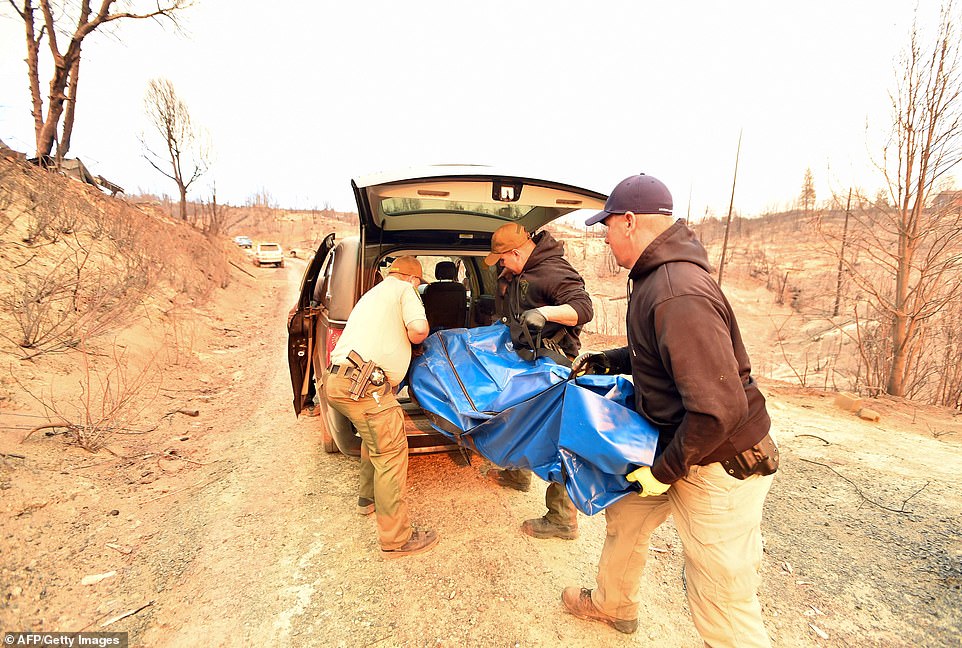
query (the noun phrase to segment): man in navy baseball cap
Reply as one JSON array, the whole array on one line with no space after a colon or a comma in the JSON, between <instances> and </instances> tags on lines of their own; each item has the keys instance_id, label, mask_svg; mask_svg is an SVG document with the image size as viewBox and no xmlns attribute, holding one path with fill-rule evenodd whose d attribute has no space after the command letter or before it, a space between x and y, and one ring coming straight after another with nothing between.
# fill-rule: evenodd
<instances>
[{"instance_id":1,"label":"man in navy baseball cap","mask_svg":"<svg viewBox=\"0 0 962 648\"><path fill-rule=\"evenodd\" d=\"M604 223L606 244L618 265L628 271L630 295L626 312L626 346L582 353L573 361L571 374L631 374L636 411L658 425L658 452L650 466L628 466L625 480L636 484L638 496L626 495L606 508L606 536L593 589L570 585L562 591L562 604L574 616L604 623L623 633L636 632L645 594L640 587L651 535L671 514L683 548L690 615L706 646L771 646L756 590L761 580L763 506L778 466L778 449L769 433L771 423L764 398L751 372L751 364L731 306L713 277L708 252L685 221L672 216L672 197L663 183L643 173L624 179L611 193L604 210L588 219L586 224ZM719 493L724 493L724 510L717 507Z\"/></svg>"},{"instance_id":2,"label":"man in navy baseball cap","mask_svg":"<svg viewBox=\"0 0 962 648\"><path fill-rule=\"evenodd\" d=\"M605 220L608 216L630 212L637 214L655 214L672 215L673 203L671 194L666 186L656 178L641 173L629 177L620 182L611 193L605 205L605 209L588 218L584 225L590 226Z\"/></svg>"}]
</instances>

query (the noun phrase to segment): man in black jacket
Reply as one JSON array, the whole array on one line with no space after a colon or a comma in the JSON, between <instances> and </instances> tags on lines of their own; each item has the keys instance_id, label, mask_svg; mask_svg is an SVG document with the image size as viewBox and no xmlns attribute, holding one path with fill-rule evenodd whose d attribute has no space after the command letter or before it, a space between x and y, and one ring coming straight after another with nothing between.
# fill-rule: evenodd
<instances>
[{"instance_id":1,"label":"man in black jacket","mask_svg":"<svg viewBox=\"0 0 962 648\"><path fill-rule=\"evenodd\" d=\"M502 269L498 279L497 310L511 330L512 342L518 354L527 359L547 354L565 365L581 350L579 336L583 326L593 315L591 300L581 276L563 257L563 246L544 230L532 236L519 224L508 223L499 228L492 236L491 252L484 260L488 266L499 265ZM578 534L577 511L562 484L551 482L547 487L545 501L548 511L543 517L524 521L521 531L535 538L575 539ZM500 485L524 491L530 488L532 478L530 471L496 469L488 471L488 477Z\"/></svg>"},{"instance_id":2,"label":"man in black jacket","mask_svg":"<svg viewBox=\"0 0 962 648\"><path fill-rule=\"evenodd\" d=\"M659 430L659 441L652 467L641 466L625 477L640 486L639 496L628 495L606 508L607 537L599 564L596 590L568 586L561 595L565 607L575 616L604 622L627 634L636 630L640 597L640 578L646 562L650 534L671 514L684 547L686 591L693 620L706 646L769 646L757 595L762 549L760 526L763 505L777 467L777 448L769 435L770 421L764 399L751 375L750 364L732 308L710 273L707 252L684 221L673 219L671 194L662 182L642 174L625 179L612 191L604 210L586 220L586 226L601 222L607 227L606 240L618 264L629 270L630 294L626 317L628 346L599 353L584 353L573 362L572 373L631 373L635 392L635 409Z\"/></svg>"}]
</instances>

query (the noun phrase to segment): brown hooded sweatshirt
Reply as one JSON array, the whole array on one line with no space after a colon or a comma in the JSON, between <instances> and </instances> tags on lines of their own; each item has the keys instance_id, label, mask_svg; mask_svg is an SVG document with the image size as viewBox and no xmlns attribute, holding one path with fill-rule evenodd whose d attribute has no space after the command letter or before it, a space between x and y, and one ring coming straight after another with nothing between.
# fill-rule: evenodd
<instances>
[{"instance_id":1,"label":"brown hooded sweatshirt","mask_svg":"<svg viewBox=\"0 0 962 648\"><path fill-rule=\"evenodd\" d=\"M756 444L768 433L770 422L764 399L752 377L750 362L731 306L711 275L707 252L684 220L678 220L645 249L631 270L627 329L628 347L606 352L615 371L633 375L636 409L659 429L659 444L651 474L667 485L686 476L691 465L704 465L730 458Z\"/></svg>"},{"instance_id":2,"label":"brown hooded sweatshirt","mask_svg":"<svg viewBox=\"0 0 962 648\"><path fill-rule=\"evenodd\" d=\"M536 245L520 274L515 275L506 269L502 270L498 282L497 309L503 320L511 329L512 339L515 344L523 344L518 321L522 313L526 310L543 306L569 305L577 312L578 320L576 326L566 326L553 322L548 322L543 329L543 339L551 339L560 336L557 343L564 353L573 358L580 351L580 333L584 324L592 319L593 312L591 299L585 288L584 280L563 256L564 247L545 230L531 236Z\"/></svg>"}]
</instances>

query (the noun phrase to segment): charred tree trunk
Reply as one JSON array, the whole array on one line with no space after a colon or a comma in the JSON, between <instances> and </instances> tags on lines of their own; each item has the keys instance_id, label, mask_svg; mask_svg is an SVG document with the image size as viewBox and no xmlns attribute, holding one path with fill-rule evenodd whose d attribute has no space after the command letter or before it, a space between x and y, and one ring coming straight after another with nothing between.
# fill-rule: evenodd
<instances>
[{"instance_id":1,"label":"charred tree trunk","mask_svg":"<svg viewBox=\"0 0 962 648\"><path fill-rule=\"evenodd\" d=\"M58 25L54 11L65 14L74 3L58 3L52 10L50 0L23 0L22 6L10 1L24 22L29 86L31 95L31 113L34 120L36 153L38 157L49 156L60 131L61 135L56 153L58 161L68 152L73 128L78 85L82 40L103 24L120 19L138 19L166 17L176 24L175 12L189 6L193 0L166 0L151 3L150 10L140 13L131 10L109 13L116 0L102 0L95 14L91 7L91 0L80 0L76 26L72 33ZM40 43L46 35L50 58L51 74L45 115L40 88ZM62 51L58 41L58 33L68 33L69 41ZM39 7L43 17L39 31L37 11ZM131 9L137 2L125 2L125 9Z\"/></svg>"},{"instance_id":2,"label":"charred tree trunk","mask_svg":"<svg viewBox=\"0 0 962 648\"><path fill-rule=\"evenodd\" d=\"M849 191L846 209L838 263L836 293L833 314L833 318L839 315L842 287L843 269L845 257L845 250L847 242L850 212L851 206L851 188Z\"/></svg>"}]
</instances>

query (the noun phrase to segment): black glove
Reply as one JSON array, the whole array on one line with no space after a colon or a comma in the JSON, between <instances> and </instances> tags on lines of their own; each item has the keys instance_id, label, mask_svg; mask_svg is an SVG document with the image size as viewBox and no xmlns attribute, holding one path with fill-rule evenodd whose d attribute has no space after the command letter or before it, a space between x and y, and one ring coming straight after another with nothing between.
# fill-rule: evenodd
<instances>
[{"instance_id":1,"label":"black glove","mask_svg":"<svg viewBox=\"0 0 962 648\"><path fill-rule=\"evenodd\" d=\"M547 321L541 312L537 309L530 309L523 312L520 317L520 322L522 326L526 327L531 334L534 335L538 334L543 328Z\"/></svg>"},{"instance_id":2,"label":"black glove","mask_svg":"<svg viewBox=\"0 0 962 648\"><path fill-rule=\"evenodd\" d=\"M586 352L577 356L572 364L571 371L571 375L576 376L595 374L605 375L610 373L611 367L610 359L602 352Z\"/></svg>"}]
</instances>

